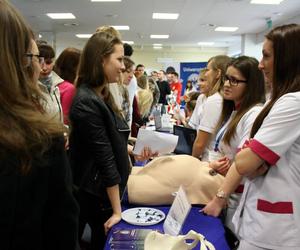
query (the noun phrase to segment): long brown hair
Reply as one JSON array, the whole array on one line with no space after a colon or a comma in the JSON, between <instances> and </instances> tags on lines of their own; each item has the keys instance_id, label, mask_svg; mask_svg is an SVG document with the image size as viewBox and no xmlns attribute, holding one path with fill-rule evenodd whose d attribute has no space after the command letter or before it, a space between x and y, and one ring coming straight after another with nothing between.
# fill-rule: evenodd
<instances>
[{"instance_id":1,"label":"long brown hair","mask_svg":"<svg viewBox=\"0 0 300 250\"><path fill-rule=\"evenodd\" d=\"M114 99L108 88L108 80L104 72L103 63L104 59L106 58L114 52L114 46L118 44L122 44L121 40L118 37L114 36L107 32L97 32L89 39L84 48L81 57L78 72L78 78L75 84L77 88L83 85L88 86L92 88L102 87L102 94L104 98L105 103L109 105L116 114L121 115L120 111L115 103Z\"/></svg>"},{"instance_id":2,"label":"long brown hair","mask_svg":"<svg viewBox=\"0 0 300 250\"><path fill-rule=\"evenodd\" d=\"M265 118L269 113L275 102L282 96L288 93L300 91L300 64L299 60L300 50L300 25L294 24L290 24L277 27L272 30L266 35L266 39L272 42L274 59L273 70L272 93L270 102L263 109L256 119L253 125L251 132L251 137L252 139L261 126Z\"/></svg>"},{"instance_id":3,"label":"long brown hair","mask_svg":"<svg viewBox=\"0 0 300 250\"><path fill-rule=\"evenodd\" d=\"M0 164L0 171L16 171L26 175L31 170L33 158L41 157L48 148L52 136L62 134L63 128L44 113L40 104L42 97L41 93L36 82L33 82L30 57L26 57L26 53L30 53L33 36L30 28L16 9L7 0L0 0L0 46L3 52L0 55L0 60L2 64L0 68L0 101L1 105L0 114L0 160L2 161L11 158L15 159L16 164L7 166L8 170L1 167L5 164Z\"/></svg>"},{"instance_id":4,"label":"long brown hair","mask_svg":"<svg viewBox=\"0 0 300 250\"><path fill-rule=\"evenodd\" d=\"M76 78L78 66L80 58L81 52L80 50L75 48L70 47L65 49L64 49L55 62L55 65L53 70L63 79L71 83L74 83Z\"/></svg>"},{"instance_id":5,"label":"long brown hair","mask_svg":"<svg viewBox=\"0 0 300 250\"><path fill-rule=\"evenodd\" d=\"M236 129L239 122L246 112L256 105L265 101L265 97L264 78L262 73L258 67L259 62L254 58L246 56L241 56L232 60L228 67L232 66L240 72L247 81L242 102L240 104L239 108L237 112L231 121L230 121L223 138L223 142L228 145L230 145L230 140L234 137L236 133ZM230 116L235 108L234 101L228 100L223 99L223 106L221 116L217 125L216 130L217 131L221 128Z\"/></svg>"}]
</instances>

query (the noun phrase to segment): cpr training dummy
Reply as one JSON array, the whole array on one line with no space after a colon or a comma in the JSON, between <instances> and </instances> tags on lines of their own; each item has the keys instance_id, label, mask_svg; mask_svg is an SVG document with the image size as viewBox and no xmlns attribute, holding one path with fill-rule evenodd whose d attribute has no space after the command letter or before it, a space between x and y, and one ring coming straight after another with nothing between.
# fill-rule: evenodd
<instances>
[{"instance_id":1,"label":"cpr training dummy","mask_svg":"<svg viewBox=\"0 0 300 250\"><path fill-rule=\"evenodd\" d=\"M164 205L171 204L174 199L174 192L178 191L180 184L183 187L191 204L206 204L213 198L223 181L224 177L211 169L208 162L203 162L189 155L173 155L159 157L153 160L144 167L134 167L128 181L128 195L129 203L133 204L148 205Z\"/></svg>"}]
</instances>

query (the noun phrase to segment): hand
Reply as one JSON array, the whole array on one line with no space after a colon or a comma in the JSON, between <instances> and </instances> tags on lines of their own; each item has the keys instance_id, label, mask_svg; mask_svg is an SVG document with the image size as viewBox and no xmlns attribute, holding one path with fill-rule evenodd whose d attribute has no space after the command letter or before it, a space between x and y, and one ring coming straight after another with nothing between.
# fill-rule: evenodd
<instances>
[{"instance_id":1,"label":"hand","mask_svg":"<svg viewBox=\"0 0 300 250\"><path fill-rule=\"evenodd\" d=\"M222 199L215 197L199 212L203 212L205 214L210 215L216 217L218 217L220 214L223 208L225 207L226 203L226 199Z\"/></svg>"},{"instance_id":2,"label":"hand","mask_svg":"<svg viewBox=\"0 0 300 250\"><path fill-rule=\"evenodd\" d=\"M104 224L104 228L106 236L108 232L116 223L117 225L118 221L119 223L121 219L121 214L113 214Z\"/></svg>"},{"instance_id":3,"label":"hand","mask_svg":"<svg viewBox=\"0 0 300 250\"><path fill-rule=\"evenodd\" d=\"M139 161L143 161L148 160L152 157L154 157L158 155L158 152L155 152L153 153L150 147L144 147L144 148L141 153L140 155L134 155L135 160Z\"/></svg>"},{"instance_id":4,"label":"hand","mask_svg":"<svg viewBox=\"0 0 300 250\"><path fill-rule=\"evenodd\" d=\"M265 162L263 165L262 165L257 169L249 175L247 177L251 180L259 176L263 175L268 171L269 167Z\"/></svg>"},{"instance_id":5,"label":"hand","mask_svg":"<svg viewBox=\"0 0 300 250\"><path fill-rule=\"evenodd\" d=\"M230 164L231 164L229 159L225 156L215 161L213 161L209 163L209 167L214 169L215 170L220 174L225 176L228 171L229 167L230 169Z\"/></svg>"}]
</instances>

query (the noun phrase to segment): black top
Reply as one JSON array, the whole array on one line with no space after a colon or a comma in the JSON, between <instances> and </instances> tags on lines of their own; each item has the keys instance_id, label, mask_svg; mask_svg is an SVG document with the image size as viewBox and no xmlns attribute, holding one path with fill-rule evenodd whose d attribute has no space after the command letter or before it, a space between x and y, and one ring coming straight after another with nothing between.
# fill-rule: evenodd
<instances>
[{"instance_id":1,"label":"black top","mask_svg":"<svg viewBox=\"0 0 300 250\"><path fill-rule=\"evenodd\" d=\"M70 139L70 160L74 178L74 184L80 188L90 193L99 197L101 205L105 208L110 207L110 203L107 195L106 188L119 184L120 190L120 195L122 195L126 186L129 173L129 163L127 147L128 136L130 131L127 124L123 118L114 113L92 89L86 86L83 86L78 89L70 111L71 130Z\"/></svg>"},{"instance_id":2,"label":"black top","mask_svg":"<svg viewBox=\"0 0 300 250\"><path fill-rule=\"evenodd\" d=\"M160 97L158 103L161 103L165 105L167 104L166 96L170 94L171 92L169 84L167 81L157 81L157 84L160 91Z\"/></svg>"},{"instance_id":3,"label":"black top","mask_svg":"<svg viewBox=\"0 0 300 250\"><path fill-rule=\"evenodd\" d=\"M1 171L0 178L0 249L11 250L74 250L77 242L78 219L79 211L78 206L72 195L71 173L65 152L63 137L55 140L53 144L47 152L43 155L42 159L34 159L31 171L27 176L15 173L17 171L7 171L9 169L18 169L18 161L14 155L9 155L1 161L1 170L6 169L5 172Z\"/></svg>"}]
</instances>

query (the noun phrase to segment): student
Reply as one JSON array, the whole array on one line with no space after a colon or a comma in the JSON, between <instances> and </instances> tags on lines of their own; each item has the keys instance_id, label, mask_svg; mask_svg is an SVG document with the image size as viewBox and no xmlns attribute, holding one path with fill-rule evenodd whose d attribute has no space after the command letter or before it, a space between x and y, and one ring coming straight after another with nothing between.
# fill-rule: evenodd
<instances>
[{"instance_id":1,"label":"student","mask_svg":"<svg viewBox=\"0 0 300 250\"><path fill-rule=\"evenodd\" d=\"M58 83L58 87L60 92L60 98L63 114L64 124L69 125L69 112L75 92L75 88L73 84L74 84L77 72L77 70L80 58L81 51L75 48L70 47L63 50L55 62L54 68L54 72L61 77L64 81L59 84Z\"/></svg>"},{"instance_id":2,"label":"student","mask_svg":"<svg viewBox=\"0 0 300 250\"><path fill-rule=\"evenodd\" d=\"M299 60L300 48L300 26L296 24L290 24L275 28L267 34L263 46L263 57L259 65L266 78L272 85L272 91L270 100L255 120L250 135L250 141L244 144L244 148L236 156L223 184L219 190L216 197L204 208L204 212L210 215L217 216L226 202L226 198L234 191L239 184L243 176L247 177L242 198L233 219L236 231L242 239L238 250L279 249L300 249L300 205L299 201L300 189L300 176L299 167L300 155L299 151L300 145L300 87L299 83L300 75L300 64Z\"/></svg>"},{"instance_id":3,"label":"student","mask_svg":"<svg viewBox=\"0 0 300 250\"><path fill-rule=\"evenodd\" d=\"M258 68L258 62L255 58L244 56L240 56L240 57L233 59L227 68L223 90L223 106L220 118L216 130L216 137L214 149L231 162L233 161L235 155L241 148L244 143L249 137L251 128L254 121L257 116L262 109L265 97L264 82L264 78L262 73ZM226 225L233 231L233 227L231 221L234 213L239 202L243 189L243 185L241 185L236 189L234 194L230 196L226 217ZM214 167L216 171L224 175L226 174L230 165L229 163L218 169L218 166Z\"/></svg>"},{"instance_id":4,"label":"student","mask_svg":"<svg viewBox=\"0 0 300 250\"><path fill-rule=\"evenodd\" d=\"M200 90L200 94L197 99L196 104L190 119L187 125L194 129L198 129L202 116L203 110L203 106L206 100L209 93L209 86L207 80L205 76L206 69L202 69L199 74L198 79L198 85Z\"/></svg>"},{"instance_id":5,"label":"student","mask_svg":"<svg viewBox=\"0 0 300 250\"><path fill-rule=\"evenodd\" d=\"M39 80L41 84L40 83L40 87L44 94L47 100L47 112L52 113L52 115L62 122L64 119L62 105L61 107L60 91L58 85L64 83L63 79L53 71L53 69L55 62L55 52L53 48L49 45L38 41L37 43L40 54L44 59L43 63L41 64L41 68ZM73 88L69 90L73 96L74 92Z\"/></svg>"},{"instance_id":6,"label":"student","mask_svg":"<svg viewBox=\"0 0 300 250\"><path fill-rule=\"evenodd\" d=\"M221 90L223 86L224 82L224 78L226 71L228 65L230 61L230 57L223 55L218 56L214 57L209 60L205 74L209 87L209 92L208 97L203 107L203 117L200 122L198 129L198 133L193 146L193 150L192 155L197 158L201 158L202 161L210 161L218 159L220 155L215 153L213 149L215 137L214 133L217 123L219 119L222 108L222 103L223 99L221 94Z\"/></svg>"},{"instance_id":7,"label":"student","mask_svg":"<svg viewBox=\"0 0 300 250\"><path fill-rule=\"evenodd\" d=\"M110 93L108 87L109 82L117 82L120 76L121 72L125 69L123 61L124 52L121 40L107 32L97 32L88 41L83 50L78 73L78 79L76 83L77 93L74 98L70 113L71 128L70 141L70 159L72 168L74 172L74 183L78 189L78 198L80 207L79 230L79 237L81 237L86 223L90 224L91 230L91 249L103 249L106 239L106 234L110 228L121 220L121 198L124 193L129 173L129 161L127 149L127 144L128 136L130 131L126 122L123 118Z\"/></svg>"},{"instance_id":8,"label":"student","mask_svg":"<svg viewBox=\"0 0 300 250\"><path fill-rule=\"evenodd\" d=\"M0 204L0 248L14 250L75 250L77 243L77 223L79 211L78 206L72 195L71 172L64 149L63 133L64 129L61 123L54 119L46 112L41 104L43 97L37 82L41 68L39 63L44 60L40 56L37 46L33 39L33 33L16 9L6 0L0 0L0 45L3 51L0 55L0 59L3 64L0 70L0 101L1 105L0 114Z\"/></svg>"}]
</instances>

